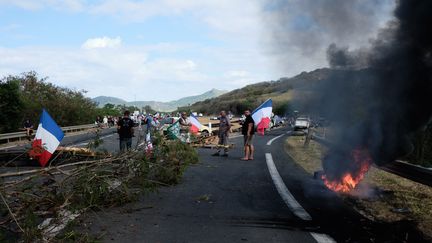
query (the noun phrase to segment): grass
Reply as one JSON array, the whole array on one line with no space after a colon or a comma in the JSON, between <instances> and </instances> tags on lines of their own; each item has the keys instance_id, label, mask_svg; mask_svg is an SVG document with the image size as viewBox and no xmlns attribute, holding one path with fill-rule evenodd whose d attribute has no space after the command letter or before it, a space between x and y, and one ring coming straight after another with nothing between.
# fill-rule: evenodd
<instances>
[{"instance_id":1,"label":"grass","mask_svg":"<svg viewBox=\"0 0 432 243\"><path fill-rule=\"evenodd\" d=\"M390 173L372 167L361 184L367 185L378 188L383 192L379 197L369 198L361 198L349 196L345 196L345 201L353 206L358 212L371 219L379 221L390 222L394 222L402 220L408 220L416 222L420 231L432 238L432 188L406 179ZM304 136L296 136L287 138L285 145L285 151L307 172L312 175L316 170L322 170L321 163L321 159L327 148L311 140L309 147L304 148Z\"/></svg>"}]
</instances>

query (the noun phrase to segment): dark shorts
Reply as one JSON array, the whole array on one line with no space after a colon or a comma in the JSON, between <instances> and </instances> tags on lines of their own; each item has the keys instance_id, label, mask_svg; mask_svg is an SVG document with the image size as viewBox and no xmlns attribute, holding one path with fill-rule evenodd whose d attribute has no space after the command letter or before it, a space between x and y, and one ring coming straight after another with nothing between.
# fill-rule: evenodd
<instances>
[{"instance_id":1,"label":"dark shorts","mask_svg":"<svg viewBox=\"0 0 432 243\"><path fill-rule=\"evenodd\" d=\"M244 136L244 146L253 145L253 137L254 135L249 136L245 135Z\"/></svg>"}]
</instances>

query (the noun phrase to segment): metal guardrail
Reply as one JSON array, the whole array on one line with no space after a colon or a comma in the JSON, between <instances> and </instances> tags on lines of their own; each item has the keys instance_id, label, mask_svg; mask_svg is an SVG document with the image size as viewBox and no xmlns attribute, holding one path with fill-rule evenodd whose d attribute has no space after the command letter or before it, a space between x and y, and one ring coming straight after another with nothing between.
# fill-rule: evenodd
<instances>
[{"instance_id":1,"label":"metal guardrail","mask_svg":"<svg viewBox=\"0 0 432 243\"><path fill-rule=\"evenodd\" d=\"M383 170L388 172L402 177L428 186L432 186L432 169L416 165L410 164L403 161L397 160L382 166L376 166L376 168ZM323 137L312 135L312 139L320 143L325 146L329 146L332 145L332 142L327 140Z\"/></svg>"},{"instance_id":2,"label":"metal guardrail","mask_svg":"<svg viewBox=\"0 0 432 243\"><path fill-rule=\"evenodd\" d=\"M1 134L0 135L0 142L4 142L8 143L12 141L20 141L27 138L25 130L20 132L9 133ZM97 127L97 125L93 124L85 124L87 125L82 125L72 126L62 127L63 132L66 133L74 132L79 131L85 130Z\"/></svg>"}]
</instances>

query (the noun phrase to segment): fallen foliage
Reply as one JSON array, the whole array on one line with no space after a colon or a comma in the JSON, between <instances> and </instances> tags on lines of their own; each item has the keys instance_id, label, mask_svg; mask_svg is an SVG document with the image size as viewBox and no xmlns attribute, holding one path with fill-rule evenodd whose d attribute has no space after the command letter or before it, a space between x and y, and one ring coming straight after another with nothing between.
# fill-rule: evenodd
<instances>
[{"instance_id":1,"label":"fallen foliage","mask_svg":"<svg viewBox=\"0 0 432 243\"><path fill-rule=\"evenodd\" d=\"M133 151L115 156L98 159L76 162L43 168L33 169L25 171L1 174L0 179L2 183L0 187L1 205L0 210L0 242L8 242L22 241L24 242L49 241L54 237L71 221L86 210L97 210L103 207L111 207L120 205L137 199L139 194L147 190L153 190L158 186L166 186L175 184L179 182L187 165L198 162L198 156L195 150L190 146L177 141L168 141L161 137L157 137L154 142L154 148L151 152L137 149ZM77 235L68 235L72 238Z\"/></svg>"}]
</instances>

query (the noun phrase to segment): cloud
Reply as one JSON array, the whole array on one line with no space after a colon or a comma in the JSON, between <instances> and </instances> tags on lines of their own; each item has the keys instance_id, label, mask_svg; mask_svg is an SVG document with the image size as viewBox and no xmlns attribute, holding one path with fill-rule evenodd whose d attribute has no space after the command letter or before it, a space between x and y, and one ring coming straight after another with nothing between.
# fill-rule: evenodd
<instances>
[{"instance_id":1,"label":"cloud","mask_svg":"<svg viewBox=\"0 0 432 243\"><path fill-rule=\"evenodd\" d=\"M63 0L59 1L55 0L11 0L13 1L7 0L0 0L0 5L6 5L18 7L27 10L36 11L48 8L65 11L83 11L85 5L84 1L80 0Z\"/></svg>"},{"instance_id":2,"label":"cloud","mask_svg":"<svg viewBox=\"0 0 432 243\"><path fill-rule=\"evenodd\" d=\"M269 2L279 2L283 0L185 0L181 1L163 0L101 0L97 1L79 0L56 1L52 0L24 0L10 1L0 0L0 6L11 5L31 11L49 10L74 12L71 16L101 19L112 18L113 22L121 26L134 27L153 18L156 24L161 19L172 20L190 18L198 26L192 26L208 39L202 41L198 40L185 43L168 43L165 39L149 38L158 44L148 45L129 45L128 32L118 32L124 39L99 33L78 46L69 46L58 43L57 47L35 46L0 48L0 76L34 70L45 76L50 76L50 81L59 85L89 90L89 96L112 95L129 100L133 92L140 99L170 100L192 94L203 92L212 88L233 89L255 82L275 79L326 66L326 48L332 42L354 44L354 47L366 43L389 18L391 8L363 8L353 17L360 20L361 26L356 25L357 20L347 23L350 27L360 29L353 34L349 32L340 34L333 26L333 18L322 14L320 8L326 0L284 0L288 5L269 6ZM152 32L136 33L140 43L145 43L146 35L152 35ZM316 2L320 3L312 10L307 6ZM364 0L370 2L376 2L381 0ZM361 5L361 0L352 0ZM372 16L368 21L363 16ZM367 11L374 11L373 16ZM393 0L382 0L388 2Z\"/></svg>"},{"instance_id":3,"label":"cloud","mask_svg":"<svg viewBox=\"0 0 432 243\"><path fill-rule=\"evenodd\" d=\"M92 38L85 41L82 46L83 49L88 49L107 48L113 48L121 46L122 42L122 39L119 37L113 38L105 37L102 37L98 38Z\"/></svg>"},{"instance_id":4,"label":"cloud","mask_svg":"<svg viewBox=\"0 0 432 243\"><path fill-rule=\"evenodd\" d=\"M226 76L228 77L237 78L241 78L248 77L250 75L248 71L240 70L234 70L227 72Z\"/></svg>"}]
</instances>

